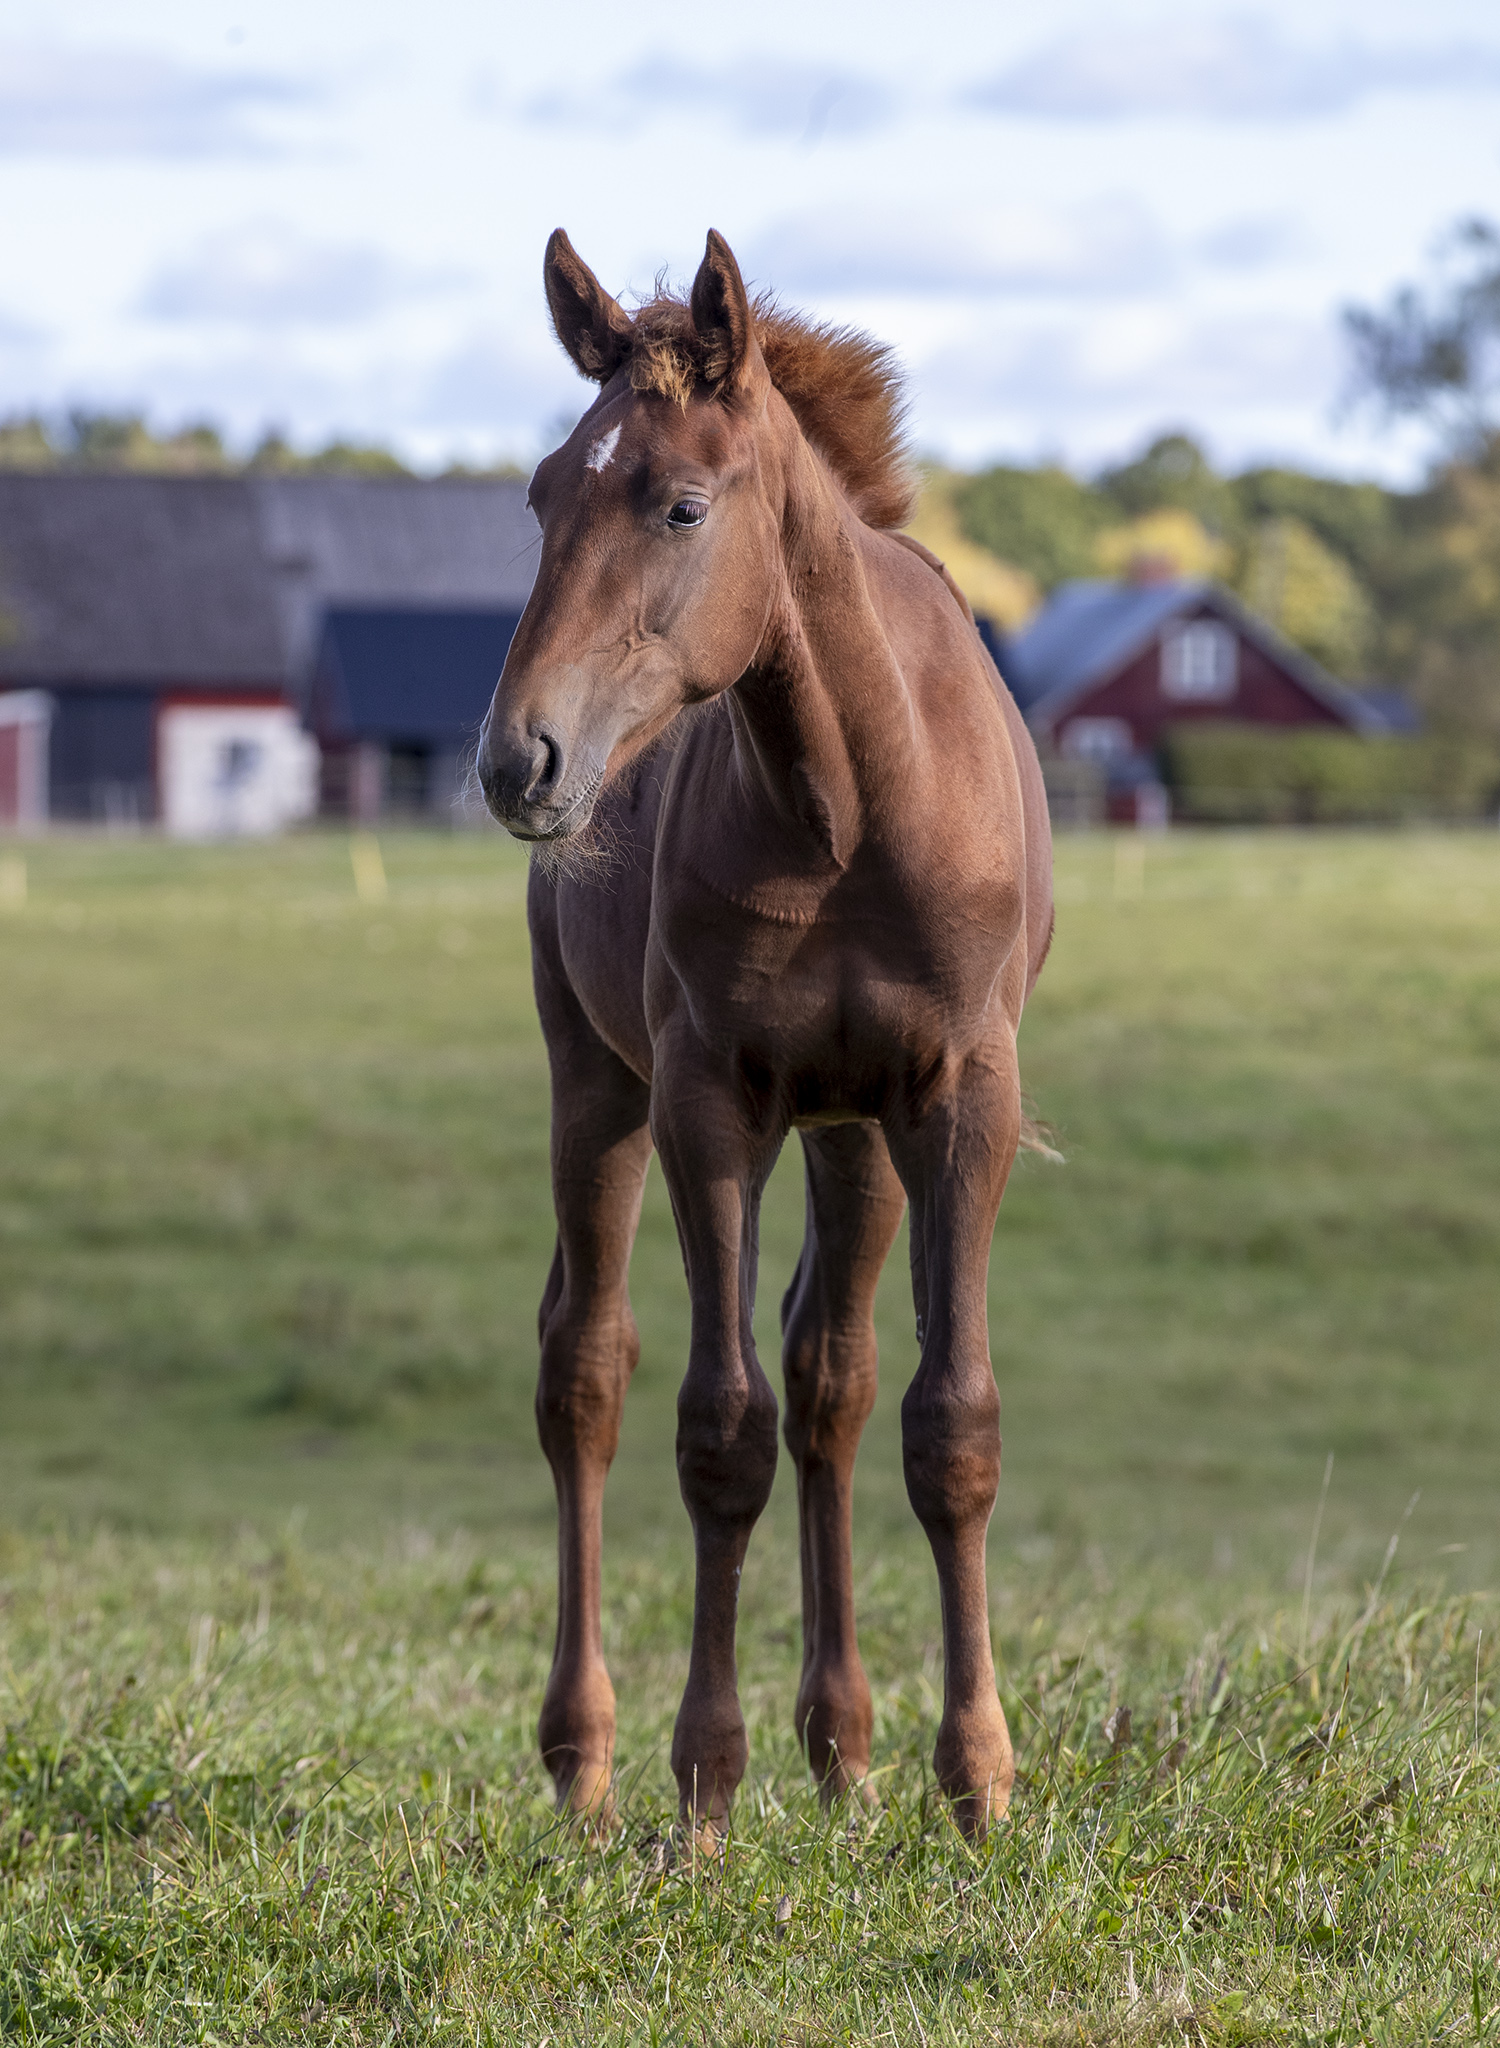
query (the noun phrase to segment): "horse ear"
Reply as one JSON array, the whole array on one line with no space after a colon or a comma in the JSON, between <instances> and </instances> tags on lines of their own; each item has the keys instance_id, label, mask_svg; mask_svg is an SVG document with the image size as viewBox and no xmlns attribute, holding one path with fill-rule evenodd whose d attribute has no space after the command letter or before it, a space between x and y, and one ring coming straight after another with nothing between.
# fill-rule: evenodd
<instances>
[{"instance_id":1,"label":"horse ear","mask_svg":"<svg viewBox=\"0 0 1500 2048\"><path fill-rule=\"evenodd\" d=\"M753 315L738 264L726 241L717 231L708 230L705 253L691 289L690 308L693 325L704 350L704 373L707 383L721 386L730 397L750 397L768 377L756 336Z\"/></svg>"},{"instance_id":2,"label":"horse ear","mask_svg":"<svg viewBox=\"0 0 1500 2048\"><path fill-rule=\"evenodd\" d=\"M577 255L561 227L550 236L544 262L544 286L557 338L581 374L602 384L607 382L631 350L632 321L621 306L605 291L587 265Z\"/></svg>"}]
</instances>

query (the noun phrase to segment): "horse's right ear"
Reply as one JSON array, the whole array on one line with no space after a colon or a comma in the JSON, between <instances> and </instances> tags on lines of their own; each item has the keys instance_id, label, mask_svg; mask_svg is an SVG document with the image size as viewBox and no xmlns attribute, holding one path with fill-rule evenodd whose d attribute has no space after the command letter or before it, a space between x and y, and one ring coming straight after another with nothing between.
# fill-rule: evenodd
<instances>
[{"instance_id":1,"label":"horse's right ear","mask_svg":"<svg viewBox=\"0 0 1500 2048\"><path fill-rule=\"evenodd\" d=\"M559 228L549 237L544 264L544 285L556 335L577 369L589 379L605 384L631 350L632 321L621 306L605 291L587 265L576 254L565 232Z\"/></svg>"}]
</instances>

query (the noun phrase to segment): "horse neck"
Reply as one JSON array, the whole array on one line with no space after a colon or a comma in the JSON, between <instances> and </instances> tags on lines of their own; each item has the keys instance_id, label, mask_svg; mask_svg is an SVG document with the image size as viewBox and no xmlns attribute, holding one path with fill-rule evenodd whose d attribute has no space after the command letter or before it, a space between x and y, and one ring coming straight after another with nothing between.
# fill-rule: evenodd
<instances>
[{"instance_id":1,"label":"horse neck","mask_svg":"<svg viewBox=\"0 0 1500 2048\"><path fill-rule=\"evenodd\" d=\"M795 837L811 836L823 854L843 865L893 778L911 758L912 708L870 593L859 519L794 425L786 456L780 580L770 627L753 665L728 694L743 785Z\"/></svg>"}]
</instances>

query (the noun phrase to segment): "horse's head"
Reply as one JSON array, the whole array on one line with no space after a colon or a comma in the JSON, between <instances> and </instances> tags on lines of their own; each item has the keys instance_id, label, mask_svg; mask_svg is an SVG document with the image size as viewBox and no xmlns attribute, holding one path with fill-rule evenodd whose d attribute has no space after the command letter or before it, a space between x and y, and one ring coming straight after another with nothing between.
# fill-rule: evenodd
<instances>
[{"instance_id":1,"label":"horse's head","mask_svg":"<svg viewBox=\"0 0 1500 2048\"><path fill-rule=\"evenodd\" d=\"M771 385L741 275L728 245L712 232L687 305L662 300L633 319L597 282L559 229L548 242L544 282L556 332L576 367L603 389L565 443L538 465L529 498L543 531L539 571L493 698L478 749L477 770L491 811L514 835L531 840L563 840L585 827L605 781L661 732L679 711L728 689L752 663L774 604L779 518L763 472L761 451Z\"/></svg>"}]
</instances>

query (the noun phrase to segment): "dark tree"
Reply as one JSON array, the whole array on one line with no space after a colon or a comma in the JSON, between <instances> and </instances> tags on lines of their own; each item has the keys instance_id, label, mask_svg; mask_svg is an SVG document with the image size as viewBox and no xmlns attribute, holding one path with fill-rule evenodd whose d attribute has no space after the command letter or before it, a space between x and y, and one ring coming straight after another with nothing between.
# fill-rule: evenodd
<instances>
[{"instance_id":1,"label":"dark tree","mask_svg":"<svg viewBox=\"0 0 1500 2048\"><path fill-rule=\"evenodd\" d=\"M1131 519L1166 507L1190 512L1211 533L1222 537L1235 527L1235 507L1230 485L1216 473L1203 450L1191 436L1179 430L1158 436L1139 457L1126 464L1103 471L1097 479L1098 488L1119 507L1124 516Z\"/></svg>"},{"instance_id":2,"label":"dark tree","mask_svg":"<svg viewBox=\"0 0 1500 2048\"><path fill-rule=\"evenodd\" d=\"M1388 416L1412 416L1430 419L1458 451L1480 448L1495 429L1495 403L1500 394L1500 226L1476 217L1459 223L1440 246L1440 276L1426 293L1410 285L1397 292L1383 310L1347 307L1341 318L1351 357L1351 398L1375 402Z\"/></svg>"}]
</instances>

